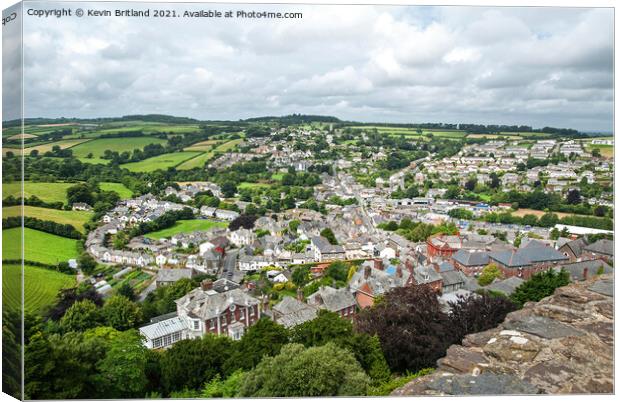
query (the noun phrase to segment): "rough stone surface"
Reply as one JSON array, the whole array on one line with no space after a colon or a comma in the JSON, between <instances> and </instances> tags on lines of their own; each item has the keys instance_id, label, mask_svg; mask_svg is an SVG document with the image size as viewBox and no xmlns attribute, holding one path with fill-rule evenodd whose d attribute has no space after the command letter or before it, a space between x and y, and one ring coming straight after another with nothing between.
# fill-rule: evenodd
<instances>
[{"instance_id":1,"label":"rough stone surface","mask_svg":"<svg viewBox=\"0 0 620 402\"><path fill-rule=\"evenodd\" d=\"M491 330L466 336L461 345L454 345L449 348L446 356L438 361L438 369L432 374L417 378L404 386L394 391L391 395L459 395L522 394L613 393L613 279L611 275L604 275L558 289L553 295L536 303L526 303L523 309L509 314L501 325Z\"/></svg>"}]
</instances>

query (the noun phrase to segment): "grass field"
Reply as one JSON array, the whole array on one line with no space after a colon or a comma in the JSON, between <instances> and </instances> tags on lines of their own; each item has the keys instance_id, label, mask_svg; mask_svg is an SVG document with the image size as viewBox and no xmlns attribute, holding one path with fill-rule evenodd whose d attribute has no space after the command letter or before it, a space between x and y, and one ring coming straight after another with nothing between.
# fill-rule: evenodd
<instances>
[{"instance_id":1,"label":"grass field","mask_svg":"<svg viewBox=\"0 0 620 402\"><path fill-rule=\"evenodd\" d=\"M598 148L600 151L601 156L605 157L606 158L613 158L614 156L614 146L612 145L586 144L585 147L588 152L592 152L593 148Z\"/></svg>"},{"instance_id":2,"label":"grass field","mask_svg":"<svg viewBox=\"0 0 620 402\"><path fill-rule=\"evenodd\" d=\"M77 257L77 245L78 241L27 228L24 228L24 252L26 260L34 261L52 265ZM20 228L7 229L2 231L3 259L21 259L21 253L19 249L20 241Z\"/></svg>"},{"instance_id":3,"label":"grass field","mask_svg":"<svg viewBox=\"0 0 620 402\"><path fill-rule=\"evenodd\" d=\"M267 188L271 187L271 184L263 183L257 183L243 182L238 185L238 189L250 189Z\"/></svg>"},{"instance_id":4,"label":"grass field","mask_svg":"<svg viewBox=\"0 0 620 402\"><path fill-rule=\"evenodd\" d=\"M530 215L534 215L539 218L546 213L544 211L522 208L521 208L516 211L512 212L512 215L520 217L530 214ZM557 215L560 219L561 218L568 216L574 216L575 214L566 213L560 212L552 212L552 213Z\"/></svg>"},{"instance_id":5,"label":"grass field","mask_svg":"<svg viewBox=\"0 0 620 402\"><path fill-rule=\"evenodd\" d=\"M176 234L196 231L201 230L207 230L214 227L218 227L223 228L228 226L228 223L224 222L219 222L203 219L197 219L195 220L179 220L174 226L158 231L146 234L145 236L152 239L156 239L170 237Z\"/></svg>"},{"instance_id":6,"label":"grass field","mask_svg":"<svg viewBox=\"0 0 620 402\"><path fill-rule=\"evenodd\" d=\"M36 312L40 312L54 303L57 293L61 289L73 286L75 284L75 280L73 276L54 271L50 269L26 265L24 268L24 307L26 311ZM18 308L21 303L21 266L10 264L3 264L2 269L3 303L10 308Z\"/></svg>"},{"instance_id":7,"label":"grass field","mask_svg":"<svg viewBox=\"0 0 620 402\"><path fill-rule=\"evenodd\" d=\"M158 143L163 144L166 140L154 137L131 137L127 138L109 138L97 139L83 143L72 148L73 155L79 158L84 158L91 152L95 158L102 156L105 150L115 151L121 153L127 151L131 152L135 149L140 149L149 144L154 144Z\"/></svg>"},{"instance_id":8,"label":"grass field","mask_svg":"<svg viewBox=\"0 0 620 402\"><path fill-rule=\"evenodd\" d=\"M177 170L187 170L195 168L202 168L207 161L214 157L216 153L221 152L226 152L232 149L243 141L242 139L237 139L235 140L227 141L216 147L214 150L207 152L188 160L177 166ZM191 148L187 148L188 150Z\"/></svg>"},{"instance_id":9,"label":"grass field","mask_svg":"<svg viewBox=\"0 0 620 402\"><path fill-rule=\"evenodd\" d=\"M39 153L41 155L49 151L52 151L53 146L58 146L62 149L71 148L82 143L89 141L89 139L73 139L69 140L62 140L41 145L30 147L24 149L24 155L30 155L31 150L37 150Z\"/></svg>"},{"instance_id":10,"label":"grass field","mask_svg":"<svg viewBox=\"0 0 620 402\"><path fill-rule=\"evenodd\" d=\"M80 232L84 233L84 224L89 220L92 215L92 212L84 211L68 211L45 208L30 206L24 206L24 216L56 222L60 224L69 224L74 226ZM21 213L21 207L19 206L3 207L3 218L14 216L19 216Z\"/></svg>"},{"instance_id":11,"label":"grass field","mask_svg":"<svg viewBox=\"0 0 620 402\"><path fill-rule=\"evenodd\" d=\"M113 191L117 193L123 199L127 199L132 198L133 194L131 190L130 190L121 183L101 182L99 185L100 189L104 191Z\"/></svg>"},{"instance_id":12,"label":"grass field","mask_svg":"<svg viewBox=\"0 0 620 402\"><path fill-rule=\"evenodd\" d=\"M100 134L113 134L123 132L141 131L145 133L191 133L200 131L199 126L194 124L181 125L177 124L152 123L144 122L136 122L136 123L124 126L105 128L96 131Z\"/></svg>"},{"instance_id":13,"label":"grass field","mask_svg":"<svg viewBox=\"0 0 620 402\"><path fill-rule=\"evenodd\" d=\"M64 183L28 182L24 182L24 194L25 198L35 195L42 200L48 202L66 202L66 189L77 184L75 183ZM9 195L18 196L20 188L20 182L14 182L12 183L3 183L3 198L5 198Z\"/></svg>"},{"instance_id":14,"label":"grass field","mask_svg":"<svg viewBox=\"0 0 620 402\"><path fill-rule=\"evenodd\" d=\"M170 167L174 167L191 158L195 157L201 153L197 152L176 152L174 153L163 154L137 162L129 163L121 165L122 168L125 168L133 172L151 172L160 169L165 170Z\"/></svg>"},{"instance_id":15,"label":"grass field","mask_svg":"<svg viewBox=\"0 0 620 402\"><path fill-rule=\"evenodd\" d=\"M186 151L200 151L205 152L211 150L211 147L216 144L223 142L219 140L207 140L191 145L193 146L183 149Z\"/></svg>"}]
</instances>

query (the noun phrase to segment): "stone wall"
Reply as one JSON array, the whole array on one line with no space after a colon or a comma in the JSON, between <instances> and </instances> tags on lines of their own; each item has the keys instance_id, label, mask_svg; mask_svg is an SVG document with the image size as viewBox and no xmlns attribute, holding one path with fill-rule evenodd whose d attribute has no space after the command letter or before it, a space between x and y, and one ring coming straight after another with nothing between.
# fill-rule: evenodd
<instances>
[{"instance_id":1,"label":"stone wall","mask_svg":"<svg viewBox=\"0 0 620 402\"><path fill-rule=\"evenodd\" d=\"M600 394L613 393L613 275L605 275L557 289L553 295L536 303L526 303L523 309L509 314L499 327L484 332L467 335L462 345L451 345L446 356L438 361L438 368L433 374L418 378L393 392L394 396L425 395L539 394L595 393Z\"/></svg>"}]
</instances>

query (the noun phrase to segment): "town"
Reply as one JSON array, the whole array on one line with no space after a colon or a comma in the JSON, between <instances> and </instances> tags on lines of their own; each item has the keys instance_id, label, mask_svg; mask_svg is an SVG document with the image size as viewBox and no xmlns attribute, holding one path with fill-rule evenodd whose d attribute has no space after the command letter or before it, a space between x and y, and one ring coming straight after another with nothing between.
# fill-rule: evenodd
<instances>
[{"instance_id":1,"label":"town","mask_svg":"<svg viewBox=\"0 0 620 402\"><path fill-rule=\"evenodd\" d=\"M345 346L357 353L362 345L377 358L373 362L361 360L363 381L355 383L357 395L386 395L415 378L432 372L436 361L473 330L493 329L509 313L552 294L557 287L604 278L613 273L613 138L585 136L573 130L440 124L422 127L344 123L332 117L294 115L241 124L231 122L227 128L205 126L162 141L161 134L123 131L73 143L70 147L32 148L25 158L28 177L23 192L4 197L6 218L3 222L5 241L13 241L20 222L12 209L25 202L25 259L29 272L51 272L64 280L47 300L27 289L26 300L38 305L45 321L58 323L44 331L52 334L85 333L104 324L133 338L127 342L162 357L175 355L192 342L235 342L209 351L223 354L271 331L286 331L284 344L311 331L326 341L306 341L304 345L320 348L354 335L360 344ZM430 320L458 320L458 311L472 311L470 318L445 325L459 327L426 355L407 349L414 346L390 339L391 321L380 321L411 301L426 300L419 306L438 315ZM150 387L138 386L132 396L149 389L169 395L197 396L205 376L164 379ZM50 135L51 145L77 133L97 134L100 124L83 123ZM252 363L225 363L242 369L243 378L250 379L264 355L277 356L280 346L270 352L259 350ZM4 163L9 175L18 158L5 147ZM145 144L143 151L119 152L128 140ZM422 314L406 310L399 321L411 326ZM48 256L38 254L44 243L57 242L57 252ZM219 386L241 380L222 368ZM255 395L249 391L237 384L233 395ZM3 262L12 268L17 258L4 256ZM340 335L328 335L334 326L344 326ZM472 313L481 307L494 313Z\"/></svg>"}]
</instances>

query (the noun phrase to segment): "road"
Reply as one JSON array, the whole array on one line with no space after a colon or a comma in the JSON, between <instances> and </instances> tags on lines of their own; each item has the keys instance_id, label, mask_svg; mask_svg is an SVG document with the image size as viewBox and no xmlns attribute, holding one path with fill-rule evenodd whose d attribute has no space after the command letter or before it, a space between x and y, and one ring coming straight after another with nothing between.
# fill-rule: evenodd
<instances>
[{"instance_id":1,"label":"road","mask_svg":"<svg viewBox=\"0 0 620 402\"><path fill-rule=\"evenodd\" d=\"M223 261L222 268L218 276L220 278L225 278L231 280L235 282L240 283L244 275L245 274L238 269L237 260L239 251L235 249L227 252L225 256Z\"/></svg>"}]
</instances>

